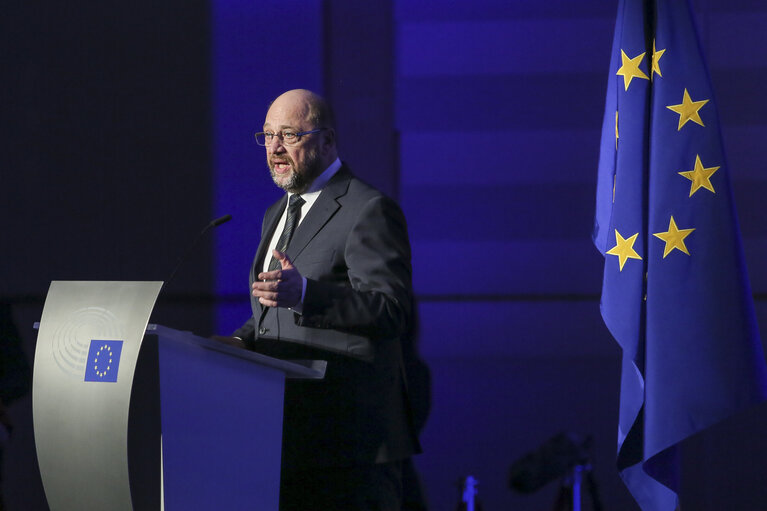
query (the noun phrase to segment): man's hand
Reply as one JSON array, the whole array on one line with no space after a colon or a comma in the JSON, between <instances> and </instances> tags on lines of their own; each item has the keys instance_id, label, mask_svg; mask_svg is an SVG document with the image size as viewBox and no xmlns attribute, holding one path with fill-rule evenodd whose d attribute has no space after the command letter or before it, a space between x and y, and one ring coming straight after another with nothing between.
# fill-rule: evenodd
<instances>
[{"instance_id":1,"label":"man's hand","mask_svg":"<svg viewBox=\"0 0 767 511\"><path fill-rule=\"evenodd\" d=\"M252 295L257 298L262 305L269 307L293 307L300 302L303 289L303 278L284 252L274 250L273 255L281 264L281 269L261 273L257 276L258 280L252 284Z\"/></svg>"}]
</instances>

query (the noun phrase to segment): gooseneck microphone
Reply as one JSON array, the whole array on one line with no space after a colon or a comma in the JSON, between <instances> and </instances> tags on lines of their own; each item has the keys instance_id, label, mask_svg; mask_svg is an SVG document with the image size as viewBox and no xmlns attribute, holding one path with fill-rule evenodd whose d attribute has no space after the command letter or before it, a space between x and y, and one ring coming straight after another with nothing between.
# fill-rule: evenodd
<instances>
[{"instance_id":1,"label":"gooseneck microphone","mask_svg":"<svg viewBox=\"0 0 767 511\"><path fill-rule=\"evenodd\" d=\"M227 222L232 219L231 215L227 214L223 216L213 220L199 233L192 243L184 253L178 260L169 277L164 283L161 289L161 291L168 287L173 280L178 270L187 259L204 235L211 229L219 226Z\"/></svg>"},{"instance_id":2,"label":"gooseneck microphone","mask_svg":"<svg viewBox=\"0 0 767 511\"><path fill-rule=\"evenodd\" d=\"M232 219L232 216L229 214L227 214L223 216L214 220L207 226L206 227L201 234L203 233L212 227L217 227L224 223L225 223Z\"/></svg>"}]
</instances>

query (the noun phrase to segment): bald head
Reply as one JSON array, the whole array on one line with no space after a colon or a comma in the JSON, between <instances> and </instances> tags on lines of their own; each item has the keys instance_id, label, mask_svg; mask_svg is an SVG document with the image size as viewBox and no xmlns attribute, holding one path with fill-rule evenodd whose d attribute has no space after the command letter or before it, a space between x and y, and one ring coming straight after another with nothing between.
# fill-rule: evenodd
<instances>
[{"instance_id":1,"label":"bald head","mask_svg":"<svg viewBox=\"0 0 767 511\"><path fill-rule=\"evenodd\" d=\"M270 105L270 110L276 106L280 108L288 107L294 109L296 114L310 123L315 128L327 128L335 130L335 120L333 112L328 102L321 96L307 89L294 89L286 92L277 97Z\"/></svg>"}]
</instances>

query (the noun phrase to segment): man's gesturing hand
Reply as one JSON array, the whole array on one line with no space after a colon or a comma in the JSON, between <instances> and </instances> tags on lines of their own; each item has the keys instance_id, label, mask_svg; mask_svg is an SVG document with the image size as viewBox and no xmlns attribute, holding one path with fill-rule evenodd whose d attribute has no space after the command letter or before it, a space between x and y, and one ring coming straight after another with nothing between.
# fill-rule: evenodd
<instances>
[{"instance_id":1,"label":"man's gesturing hand","mask_svg":"<svg viewBox=\"0 0 767 511\"><path fill-rule=\"evenodd\" d=\"M273 255L281 264L281 269L260 273L252 286L252 295L257 298L262 305L269 307L293 307L300 302L303 289L303 278L285 253L274 250Z\"/></svg>"}]
</instances>

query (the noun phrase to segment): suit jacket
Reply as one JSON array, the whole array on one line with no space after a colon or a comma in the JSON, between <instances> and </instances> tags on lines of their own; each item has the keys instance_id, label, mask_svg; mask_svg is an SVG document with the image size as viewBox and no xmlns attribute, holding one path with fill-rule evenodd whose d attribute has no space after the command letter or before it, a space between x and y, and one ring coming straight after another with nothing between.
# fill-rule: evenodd
<instances>
[{"instance_id":1,"label":"suit jacket","mask_svg":"<svg viewBox=\"0 0 767 511\"><path fill-rule=\"evenodd\" d=\"M253 317L234 333L262 353L284 359L328 359L325 379L321 381L288 380L286 387L283 438L283 469L341 466L399 460L419 451L405 386L400 338L407 330L413 307L409 240L404 216L395 202L356 178L344 165L328 183L294 233L286 254L308 282L301 315L284 308L265 308L252 296ZM261 270L269 243L287 200L286 195L266 211L262 227L261 240L250 274L251 283Z\"/></svg>"}]
</instances>

